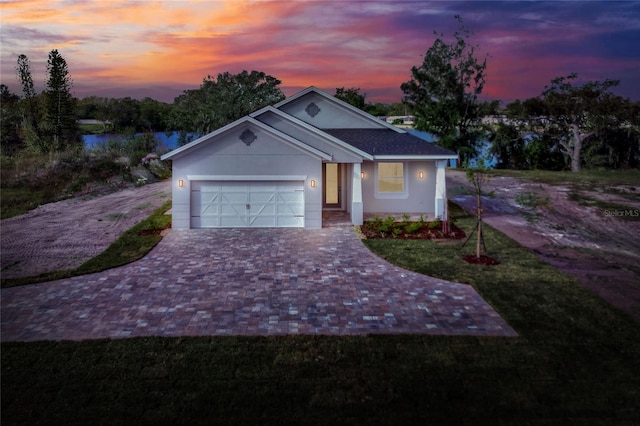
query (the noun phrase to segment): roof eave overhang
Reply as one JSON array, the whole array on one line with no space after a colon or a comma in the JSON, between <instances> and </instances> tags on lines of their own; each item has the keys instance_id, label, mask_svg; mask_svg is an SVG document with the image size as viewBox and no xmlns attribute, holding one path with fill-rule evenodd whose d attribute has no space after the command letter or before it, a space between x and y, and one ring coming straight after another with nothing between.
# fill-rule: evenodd
<instances>
[{"instance_id":1,"label":"roof eave overhang","mask_svg":"<svg viewBox=\"0 0 640 426\"><path fill-rule=\"evenodd\" d=\"M272 106L267 106L249 115L254 118L268 112L271 112L279 116L296 124L326 140L335 144L339 147L355 155L362 157L363 160L373 160L373 156L364 151L361 150L348 143L325 132L323 130L309 124Z\"/></svg>"},{"instance_id":2,"label":"roof eave overhang","mask_svg":"<svg viewBox=\"0 0 640 426\"><path fill-rule=\"evenodd\" d=\"M374 155L373 158L374 161L396 161L419 160L455 160L459 159L457 155Z\"/></svg>"},{"instance_id":3,"label":"roof eave overhang","mask_svg":"<svg viewBox=\"0 0 640 426\"><path fill-rule=\"evenodd\" d=\"M357 114L368 120L399 133L407 133L406 130L394 126L371 115L348 103L328 94L314 86L309 87L272 106L278 109L282 106L294 101L309 93L313 92Z\"/></svg>"},{"instance_id":4,"label":"roof eave overhang","mask_svg":"<svg viewBox=\"0 0 640 426\"><path fill-rule=\"evenodd\" d=\"M250 116L246 116L231 123L181 147L166 154L161 157L162 160L169 159L178 158L195 148L199 145L226 132L244 124L252 124L265 131L272 134L288 144L320 159L331 161L332 157L331 155L301 142L294 138L266 124L261 122Z\"/></svg>"}]
</instances>

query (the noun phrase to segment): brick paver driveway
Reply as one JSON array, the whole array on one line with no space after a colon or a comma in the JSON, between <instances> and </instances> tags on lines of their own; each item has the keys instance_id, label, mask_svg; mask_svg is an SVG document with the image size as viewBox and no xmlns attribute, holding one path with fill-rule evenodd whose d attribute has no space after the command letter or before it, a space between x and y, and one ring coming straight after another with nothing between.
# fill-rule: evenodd
<instances>
[{"instance_id":1,"label":"brick paver driveway","mask_svg":"<svg viewBox=\"0 0 640 426\"><path fill-rule=\"evenodd\" d=\"M515 336L514 332L502 319L471 287L412 273L392 265L372 254L362 244L348 225L318 230L276 229L172 230L144 260L100 273L46 283L2 290L2 341L15 341L112 338L139 336L321 334L407 333Z\"/></svg>"}]
</instances>

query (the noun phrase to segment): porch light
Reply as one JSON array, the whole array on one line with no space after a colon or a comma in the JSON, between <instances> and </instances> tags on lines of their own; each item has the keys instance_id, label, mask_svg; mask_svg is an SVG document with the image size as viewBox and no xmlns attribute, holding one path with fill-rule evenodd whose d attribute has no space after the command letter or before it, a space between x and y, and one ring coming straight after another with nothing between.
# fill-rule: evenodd
<instances>
[{"instance_id":1,"label":"porch light","mask_svg":"<svg viewBox=\"0 0 640 426\"><path fill-rule=\"evenodd\" d=\"M360 173L361 179L364 179L365 177L365 172L363 171Z\"/></svg>"},{"instance_id":2,"label":"porch light","mask_svg":"<svg viewBox=\"0 0 640 426\"><path fill-rule=\"evenodd\" d=\"M310 182L310 186L311 188L315 188L316 186L316 182L315 180L311 180Z\"/></svg>"},{"instance_id":3,"label":"porch light","mask_svg":"<svg viewBox=\"0 0 640 426\"><path fill-rule=\"evenodd\" d=\"M424 173L423 171L419 171L418 175L419 179L423 179L424 177Z\"/></svg>"},{"instance_id":4,"label":"porch light","mask_svg":"<svg viewBox=\"0 0 640 426\"><path fill-rule=\"evenodd\" d=\"M184 187L184 180L180 179L179 181L178 179L178 185L180 188Z\"/></svg>"}]
</instances>

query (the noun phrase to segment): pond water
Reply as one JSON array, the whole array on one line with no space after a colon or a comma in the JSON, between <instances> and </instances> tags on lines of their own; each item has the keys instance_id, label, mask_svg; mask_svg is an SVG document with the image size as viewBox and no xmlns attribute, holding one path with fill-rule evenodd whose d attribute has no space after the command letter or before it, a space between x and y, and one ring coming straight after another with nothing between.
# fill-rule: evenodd
<instances>
[{"instance_id":1,"label":"pond water","mask_svg":"<svg viewBox=\"0 0 640 426\"><path fill-rule=\"evenodd\" d=\"M175 131L171 132L158 132L152 133L155 138L158 142L158 151L169 151L177 148L178 144L179 132ZM96 135L92 134L90 135L83 135L84 144L86 148L90 148L112 140L124 140L128 136L117 134L100 134ZM410 129L406 129L409 133L414 135L429 142L435 142L435 136L431 133ZM486 158L488 153L489 143L487 139L482 146L480 156ZM489 161L485 160L486 167L493 167L496 163L495 159L489 159ZM451 160L450 166L455 168L455 160ZM470 162L472 166L476 163L473 159ZM137 133L135 136L143 135L143 133Z\"/></svg>"},{"instance_id":2,"label":"pond water","mask_svg":"<svg viewBox=\"0 0 640 426\"><path fill-rule=\"evenodd\" d=\"M488 153L491 145L488 139L483 139L480 144L480 149L478 158L484 158L485 167L492 168L497 164L497 159ZM437 140L433 134L427 132L419 131L412 129L406 129L409 133L421 138L429 142L434 142ZM474 158L469 161L469 165L472 167L476 166L477 158ZM450 160L450 166L455 168L456 164L456 160Z\"/></svg>"},{"instance_id":3,"label":"pond water","mask_svg":"<svg viewBox=\"0 0 640 426\"><path fill-rule=\"evenodd\" d=\"M158 150L163 151L177 149L179 132L156 132L152 134L158 142ZM118 134L91 134L87 135L82 135L85 148L91 148L112 140L116 140L120 141L125 139L129 136ZM145 133L138 133L134 136L140 136Z\"/></svg>"}]
</instances>

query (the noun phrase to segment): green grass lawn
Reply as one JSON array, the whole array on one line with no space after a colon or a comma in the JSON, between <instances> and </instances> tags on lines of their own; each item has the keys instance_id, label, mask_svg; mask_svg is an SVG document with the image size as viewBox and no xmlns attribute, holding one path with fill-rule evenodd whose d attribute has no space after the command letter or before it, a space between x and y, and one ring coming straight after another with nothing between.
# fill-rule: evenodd
<instances>
[{"instance_id":1,"label":"green grass lawn","mask_svg":"<svg viewBox=\"0 0 640 426\"><path fill-rule=\"evenodd\" d=\"M492 268L462 263L458 244L440 244L426 241L366 240L365 245L378 254L409 269L473 285L521 336L517 338L432 336L410 335L237 337L143 338L73 342L2 343L2 425L115 424L244 424L541 425L637 425L640 421L640 334L638 324L497 231L486 226L486 244L490 254L502 262ZM476 222L458 209L451 208L459 226L468 232Z\"/></svg>"}]
</instances>

